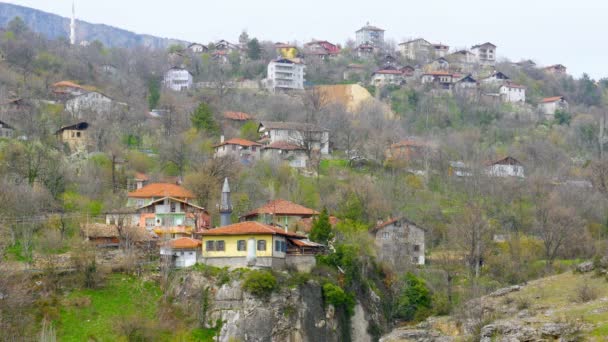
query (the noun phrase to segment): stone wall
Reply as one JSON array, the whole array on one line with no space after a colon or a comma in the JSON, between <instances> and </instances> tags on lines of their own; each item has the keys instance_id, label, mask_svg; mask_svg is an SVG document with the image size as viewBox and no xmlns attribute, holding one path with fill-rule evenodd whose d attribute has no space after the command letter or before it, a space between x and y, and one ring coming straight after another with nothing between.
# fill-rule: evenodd
<instances>
[{"instance_id":1,"label":"stone wall","mask_svg":"<svg viewBox=\"0 0 608 342\"><path fill-rule=\"evenodd\" d=\"M276 269L285 269L286 267L285 259L281 258L269 257L257 257L254 265L248 265L246 257L219 257L215 258L202 258L200 261L204 264L212 266L221 268L225 267L234 268L249 267L253 266L258 267L266 267Z\"/></svg>"},{"instance_id":2,"label":"stone wall","mask_svg":"<svg viewBox=\"0 0 608 342\"><path fill-rule=\"evenodd\" d=\"M309 273L313 269L316 264L316 259L314 255L288 255L285 260L287 268L298 272Z\"/></svg>"}]
</instances>

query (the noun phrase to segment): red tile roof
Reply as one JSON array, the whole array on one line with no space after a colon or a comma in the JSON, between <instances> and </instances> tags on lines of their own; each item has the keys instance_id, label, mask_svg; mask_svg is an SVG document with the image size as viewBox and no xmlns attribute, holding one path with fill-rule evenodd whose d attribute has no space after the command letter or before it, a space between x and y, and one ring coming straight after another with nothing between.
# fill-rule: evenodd
<instances>
[{"instance_id":1,"label":"red tile roof","mask_svg":"<svg viewBox=\"0 0 608 342\"><path fill-rule=\"evenodd\" d=\"M442 71L435 71L431 72L427 72L423 74L425 75L440 76L453 76L450 72Z\"/></svg>"},{"instance_id":2,"label":"red tile roof","mask_svg":"<svg viewBox=\"0 0 608 342\"><path fill-rule=\"evenodd\" d=\"M527 87L525 86L513 83L508 83L504 85L502 85L509 88L526 89Z\"/></svg>"},{"instance_id":3,"label":"red tile roof","mask_svg":"<svg viewBox=\"0 0 608 342\"><path fill-rule=\"evenodd\" d=\"M265 205L254 210L243 216L248 217L256 216L262 214L285 215L316 215L319 213L315 210L303 206L286 200L278 199L269 202Z\"/></svg>"},{"instance_id":4,"label":"red tile roof","mask_svg":"<svg viewBox=\"0 0 608 342\"><path fill-rule=\"evenodd\" d=\"M374 74L395 74L399 75L403 73L399 70L386 69L382 69L382 70L375 71Z\"/></svg>"},{"instance_id":5,"label":"red tile roof","mask_svg":"<svg viewBox=\"0 0 608 342\"><path fill-rule=\"evenodd\" d=\"M217 147L225 145L231 145L248 146L246 147L255 146L261 146L261 144L256 142L250 141L245 139L237 138L233 138L228 140L227 140L222 143L216 145L213 147Z\"/></svg>"},{"instance_id":6,"label":"red tile roof","mask_svg":"<svg viewBox=\"0 0 608 342\"><path fill-rule=\"evenodd\" d=\"M280 235L300 238L304 238L304 236L294 233L288 232L283 229L253 221L246 221L217 228L201 231L200 234L204 236L233 235L248 235L252 234L273 235Z\"/></svg>"},{"instance_id":7,"label":"red tile roof","mask_svg":"<svg viewBox=\"0 0 608 342\"><path fill-rule=\"evenodd\" d=\"M298 145L294 144L284 141L276 141L264 147L267 149L277 149L290 151L291 150L305 150L305 148Z\"/></svg>"},{"instance_id":8,"label":"red tile roof","mask_svg":"<svg viewBox=\"0 0 608 342\"><path fill-rule=\"evenodd\" d=\"M183 238L179 238L168 241L162 244L165 246L168 246L175 249L194 249L202 246L202 241L200 240L194 239L187 237L181 237Z\"/></svg>"},{"instance_id":9,"label":"red tile roof","mask_svg":"<svg viewBox=\"0 0 608 342\"><path fill-rule=\"evenodd\" d=\"M242 112L226 111L223 115L225 119L233 120L238 121L245 121L253 119L253 118L250 114Z\"/></svg>"},{"instance_id":10,"label":"red tile roof","mask_svg":"<svg viewBox=\"0 0 608 342\"><path fill-rule=\"evenodd\" d=\"M136 172L135 175L134 179L138 180L147 181L151 178L146 174L141 172Z\"/></svg>"},{"instance_id":11,"label":"red tile roof","mask_svg":"<svg viewBox=\"0 0 608 342\"><path fill-rule=\"evenodd\" d=\"M132 192L128 192L128 197L135 198L167 197L184 198L193 198L195 197L193 193L180 186L175 184L165 183L152 183L143 187Z\"/></svg>"},{"instance_id":12,"label":"red tile roof","mask_svg":"<svg viewBox=\"0 0 608 342\"><path fill-rule=\"evenodd\" d=\"M61 82L57 82L52 85L54 87L70 87L74 88L85 89L82 86L70 81L59 81Z\"/></svg>"},{"instance_id":13,"label":"red tile roof","mask_svg":"<svg viewBox=\"0 0 608 342\"><path fill-rule=\"evenodd\" d=\"M541 103L549 103L559 101L563 99L563 96L556 96L552 97L544 98L541 100Z\"/></svg>"}]
</instances>

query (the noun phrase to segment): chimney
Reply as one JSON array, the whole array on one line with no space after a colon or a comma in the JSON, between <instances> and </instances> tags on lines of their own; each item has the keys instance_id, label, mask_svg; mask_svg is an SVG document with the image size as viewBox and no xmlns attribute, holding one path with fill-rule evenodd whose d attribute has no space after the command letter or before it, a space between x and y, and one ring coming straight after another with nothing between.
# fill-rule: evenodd
<instances>
[{"instance_id":1,"label":"chimney","mask_svg":"<svg viewBox=\"0 0 608 342\"><path fill-rule=\"evenodd\" d=\"M221 135L220 138L220 143L224 143L225 139L224 135Z\"/></svg>"},{"instance_id":2,"label":"chimney","mask_svg":"<svg viewBox=\"0 0 608 342\"><path fill-rule=\"evenodd\" d=\"M229 184L227 178L225 178L224 183L222 189L221 198L221 202L219 207L220 217L220 226L226 226L231 224L232 204L231 205L230 190Z\"/></svg>"}]
</instances>

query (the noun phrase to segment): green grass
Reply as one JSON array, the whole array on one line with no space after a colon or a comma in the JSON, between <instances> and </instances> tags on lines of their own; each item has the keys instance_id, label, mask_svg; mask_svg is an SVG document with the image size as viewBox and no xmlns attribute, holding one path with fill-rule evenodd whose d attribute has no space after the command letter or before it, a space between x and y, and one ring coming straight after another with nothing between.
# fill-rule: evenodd
<instances>
[{"instance_id":1,"label":"green grass","mask_svg":"<svg viewBox=\"0 0 608 342\"><path fill-rule=\"evenodd\" d=\"M61 310L61 317L58 323L58 340L65 341L84 341L93 339L97 341L114 341L119 339L114 327L116 322L122 318L134 315L153 320L156 316L158 303L161 293L159 286L151 282L142 282L136 278L124 275L112 275L107 279L105 287L98 289L89 289L77 290L66 297L65 303L73 303L88 298L90 299L90 305L76 306L64 305Z\"/></svg>"},{"instance_id":2,"label":"green grass","mask_svg":"<svg viewBox=\"0 0 608 342\"><path fill-rule=\"evenodd\" d=\"M330 168L345 169L349 168L348 167L348 160L344 159L323 159L320 163L320 173L323 175L328 175Z\"/></svg>"},{"instance_id":3,"label":"green grass","mask_svg":"<svg viewBox=\"0 0 608 342\"><path fill-rule=\"evenodd\" d=\"M10 246L6 248L5 253L9 260L12 260L22 262L30 262L32 261L31 256L23 255L23 247L22 247L20 242L18 240L15 244Z\"/></svg>"}]
</instances>

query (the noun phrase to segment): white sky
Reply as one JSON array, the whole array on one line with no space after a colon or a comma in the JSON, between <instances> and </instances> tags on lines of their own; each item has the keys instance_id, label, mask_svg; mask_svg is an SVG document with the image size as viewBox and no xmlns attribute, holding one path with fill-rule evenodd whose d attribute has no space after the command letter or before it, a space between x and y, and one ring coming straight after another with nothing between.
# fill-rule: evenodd
<instances>
[{"instance_id":1,"label":"white sky","mask_svg":"<svg viewBox=\"0 0 608 342\"><path fill-rule=\"evenodd\" d=\"M498 55L516 61L527 57L542 65L561 63L567 66L570 73L578 78L584 71L596 78L608 77L608 47L606 43L608 0L404 0L376 0L372 1L350 0L108 0L76 0L76 15L78 19L94 23L102 23L136 32L205 43L218 39L224 39L236 42L241 31L246 29L250 36L261 40L305 42L312 38L323 39L343 44L348 38L354 38L354 32L367 21L386 30L385 37L399 42L408 37L423 37L432 42L440 42L455 47L469 47L475 44L490 41L497 45ZM8 0L8 2L70 17L72 0Z\"/></svg>"}]
</instances>

